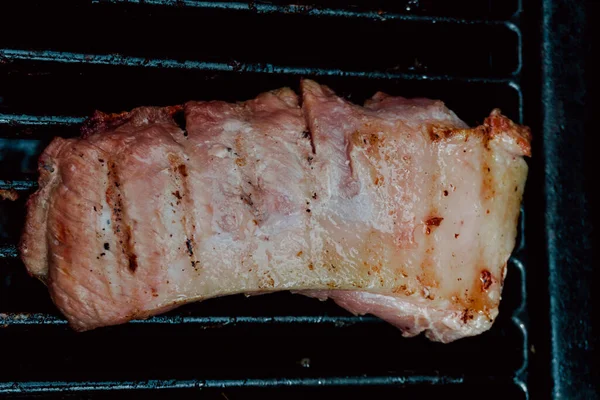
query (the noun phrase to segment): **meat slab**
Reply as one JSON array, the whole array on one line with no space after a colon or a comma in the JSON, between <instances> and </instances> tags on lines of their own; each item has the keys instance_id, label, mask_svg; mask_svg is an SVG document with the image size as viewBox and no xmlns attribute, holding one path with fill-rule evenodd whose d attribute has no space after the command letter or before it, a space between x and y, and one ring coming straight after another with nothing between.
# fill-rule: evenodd
<instances>
[{"instance_id":1,"label":"meat slab","mask_svg":"<svg viewBox=\"0 0 600 400\"><path fill-rule=\"evenodd\" d=\"M238 293L254 294L288 290L322 299L330 298L354 314L372 313L397 326L408 337L424 331L431 340L447 342L489 330L498 312L507 261L514 247L520 204L528 171L524 156L530 155L530 130L515 124L495 109L479 127L470 128L439 101L392 97L379 92L363 106L350 103L314 81L304 80L301 85L301 99L288 87L262 94L252 100L233 104L219 101L193 102L166 108L142 107L126 113L109 115L97 112L86 124L81 138L55 139L41 155L39 189L28 201L28 213L20 250L29 273L46 282L53 300L74 329L82 331L155 315L189 302Z\"/></svg>"}]
</instances>

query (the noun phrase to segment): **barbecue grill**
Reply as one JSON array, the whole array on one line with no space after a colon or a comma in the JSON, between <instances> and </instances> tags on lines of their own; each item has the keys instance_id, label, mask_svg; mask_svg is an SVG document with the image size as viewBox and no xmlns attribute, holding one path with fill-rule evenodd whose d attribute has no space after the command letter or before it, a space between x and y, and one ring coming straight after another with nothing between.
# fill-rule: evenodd
<instances>
[{"instance_id":1,"label":"barbecue grill","mask_svg":"<svg viewBox=\"0 0 600 400\"><path fill-rule=\"evenodd\" d=\"M0 394L23 398L33 394L43 398L128 396L232 399L261 398L306 398L458 395L462 398L593 398L591 311L591 231L583 181L584 132L582 103L586 85L581 77L585 67L585 5L562 0L523 2L466 0L459 2L416 0L394 2L355 0L351 6L339 0L291 5L281 2L212 2L193 0L97 0L53 2L25 0L0 4L0 189L18 191L20 200L0 202L0 334L1 355ZM440 98L465 121L474 126L496 106L512 119L533 127L534 145L516 248L511 259L498 318L490 332L446 345L428 342L425 338L404 339L396 329L372 316L353 316L333 304L284 293L252 297L234 296L188 305L161 316L80 334L73 333L53 306L43 285L27 276L16 249L23 222L25 198L36 188L37 157L54 136L76 136L83 121L96 109L116 113L144 105L170 105L192 100L242 100L285 85L298 90L300 77L312 77L358 103L378 90L397 95Z\"/></svg>"}]
</instances>

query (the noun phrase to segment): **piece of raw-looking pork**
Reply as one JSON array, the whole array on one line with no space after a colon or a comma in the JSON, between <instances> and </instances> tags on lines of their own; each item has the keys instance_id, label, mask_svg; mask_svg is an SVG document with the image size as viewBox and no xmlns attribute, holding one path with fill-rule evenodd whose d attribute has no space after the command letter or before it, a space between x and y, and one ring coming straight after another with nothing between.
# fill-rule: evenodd
<instances>
[{"instance_id":1,"label":"piece of raw-looking pork","mask_svg":"<svg viewBox=\"0 0 600 400\"><path fill-rule=\"evenodd\" d=\"M84 127L82 138L57 138L44 150L39 163L39 190L28 200L28 212L20 250L29 273L47 283L52 299L74 329L81 331L156 315L186 303L235 293L263 293L288 290L323 299L328 297L355 314L374 314L399 327L409 337L424 331L431 340L448 342L488 330L496 318L508 259L514 246L520 205L527 173L524 155L530 155L530 130L515 124L495 109L482 125L471 129L439 101L393 97L378 93L362 107L354 105L313 81L303 80L301 107L294 91L284 88L259 95L256 99L234 104L219 101L197 102L166 108L142 107L126 113L109 115L97 112Z\"/></svg>"}]
</instances>

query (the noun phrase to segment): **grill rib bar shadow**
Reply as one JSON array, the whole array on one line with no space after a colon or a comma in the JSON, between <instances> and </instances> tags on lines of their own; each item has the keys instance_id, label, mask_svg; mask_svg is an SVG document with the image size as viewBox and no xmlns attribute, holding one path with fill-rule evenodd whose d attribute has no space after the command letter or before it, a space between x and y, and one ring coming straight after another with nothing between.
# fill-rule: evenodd
<instances>
[{"instance_id":1,"label":"grill rib bar shadow","mask_svg":"<svg viewBox=\"0 0 600 400\"><path fill-rule=\"evenodd\" d=\"M40 393L63 392L138 390L151 389L198 389L221 388L254 388L287 387L325 387L348 386L373 386L394 385L398 386L439 385L452 385L464 383L464 378L447 376L431 375L407 375L409 376L338 377L316 378L290 378L256 379L208 380L164 380L85 382L63 382L59 381L43 382L24 382L0 383L0 393L8 394L29 393Z\"/></svg>"},{"instance_id":2,"label":"grill rib bar shadow","mask_svg":"<svg viewBox=\"0 0 600 400\"><path fill-rule=\"evenodd\" d=\"M357 10L312 6L308 5L288 4L284 5L248 2L215 2L196 0L92 0L92 4L126 4L147 5L169 7L180 7L241 12L250 12L256 14L299 14L314 17L331 17L345 19L349 18L382 21L403 21L433 23L445 23L461 25L497 25L513 27L514 25L511 21L501 20L488 20L409 14L404 14L393 12L386 12L382 10Z\"/></svg>"},{"instance_id":3,"label":"grill rib bar shadow","mask_svg":"<svg viewBox=\"0 0 600 400\"><path fill-rule=\"evenodd\" d=\"M297 324L306 325L330 325L336 327L345 327L357 324L383 324L382 320L373 316L194 316L172 315L159 315L143 320L134 320L129 322L130 324L159 325L172 325L185 324L200 325L212 328L217 327L244 325L293 325ZM8 326L31 325L66 325L67 321L63 318L51 315L39 313L0 313L0 325Z\"/></svg>"},{"instance_id":4,"label":"grill rib bar shadow","mask_svg":"<svg viewBox=\"0 0 600 400\"><path fill-rule=\"evenodd\" d=\"M425 81L455 81L471 83L504 83L513 86L518 85L513 78L504 78L461 76L455 76L443 74L426 74L374 71L345 70L336 68L324 68L300 67L277 65L269 63L239 63L209 62L193 60L180 61L166 58L162 59L125 56L118 54L90 54L44 50L45 51L33 51L18 49L0 49L0 59L6 62L17 61L48 62L71 64L79 64L136 67L208 71L215 72L235 72L267 74L278 74L319 77L332 76L349 77L375 79Z\"/></svg>"}]
</instances>

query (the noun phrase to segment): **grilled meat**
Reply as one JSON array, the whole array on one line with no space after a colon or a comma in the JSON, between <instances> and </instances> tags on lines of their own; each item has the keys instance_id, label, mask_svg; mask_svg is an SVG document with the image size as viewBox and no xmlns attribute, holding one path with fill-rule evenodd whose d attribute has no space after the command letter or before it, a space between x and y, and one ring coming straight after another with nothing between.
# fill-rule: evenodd
<instances>
[{"instance_id":1,"label":"grilled meat","mask_svg":"<svg viewBox=\"0 0 600 400\"><path fill-rule=\"evenodd\" d=\"M189 302L238 293L256 293L289 290L320 298L330 298L353 313L377 315L402 329L407 337L425 331L430 339L445 342L487 331L497 315L508 256L514 247L519 208L528 169L523 157L530 154L530 132L494 110L481 126L471 129L439 101L393 97L378 93L362 107L349 103L314 81L302 81L302 107L295 93L286 88L268 92L244 103L190 102L182 106L160 108L144 107L118 115L95 114L86 125L82 138L54 140L40 157L40 189L29 199L27 219L21 245L22 257L30 273L47 283L52 299L76 330L86 330L154 315Z\"/></svg>"}]
</instances>

